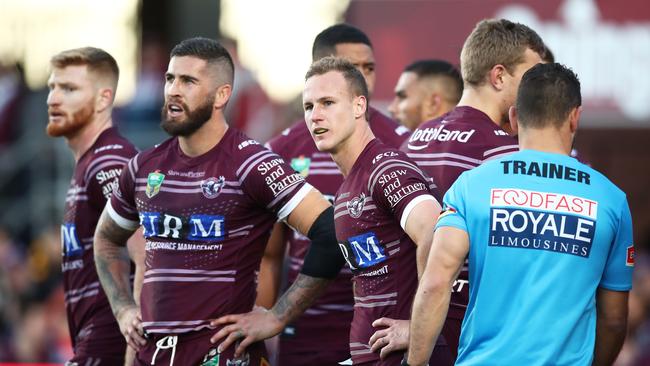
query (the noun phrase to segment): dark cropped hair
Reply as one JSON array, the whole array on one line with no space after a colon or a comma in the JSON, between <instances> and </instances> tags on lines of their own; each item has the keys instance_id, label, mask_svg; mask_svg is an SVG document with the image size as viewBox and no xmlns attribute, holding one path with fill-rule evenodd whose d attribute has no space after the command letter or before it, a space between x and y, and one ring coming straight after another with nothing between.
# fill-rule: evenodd
<instances>
[{"instance_id":1,"label":"dark cropped hair","mask_svg":"<svg viewBox=\"0 0 650 366\"><path fill-rule=\"evenodd\" d=\"M561 127L572 110L581 105L581 98L580 83L576 74L570 69L560 63L549 63L547 64L538 64L531 68L523 76L519 88L516 102L516 106L519 124L524 127L533 128L543 128L552 124L556 127Z\"/></svg>"},{"instance_id":2,"label":"dark cropped hair","mask_svg":"<svg viewBox=\"0 0 650 366\"><path fill-rule=\"evenodd\" d=\"M234 63L228 51L218 42L212 39L201 37L197 37L184 40L175 46L170 53L170 58L176 56L180 57L185 56L195 57L206 61L208 64L218 66L224 74L224 81L230 84L234 83Z\"/></svg>"},{"instance_id":3,"label":"dark cropped hair","mask_svg":"<svg viewBox=\"0 0 650 366\"><path fill-rule=\"evenodd\" d=\"M331 56L328 56L317 61L312 64L306 74L305 80L307 80L314 76L325 74L332 71L340 72L346 81L351 95L355 96L363 96L369 101L369 94L367 85L365 79L359 70L352 64L348 61L344 59ZM366 108L366 120L369 120L369 108Z\"/></svg>"},{"instance_id":4,"label":"dark cropped hair","mask_svg":"<svg viewBox=\"0 0 650 366\"><path fill-rule=\"evenodd\" d=\"M444 60L428 59L413 62L404 69L404 72L411 72L417 75L418 79L421 79L429 77L442 77L445 81L443 87L444 91L448 96L451 102L456 103L460 100L463 90L463 82L459 70L450 63Z\"/></svg>"},{"instance_id":5,"label":"dark cropped hair","mask_svg":"<svg viewBox=\"0 0 650 366\"><path fill-rule=\"evenodd\" d=\"M312 49L312 59L315 61L327 56L335 55L335 46L339 44L348 43L359 43L367 45L372 49L372 45L369 38L364 32L357 28L348 24L343 23L330 26L317 35L314 41Z\"/></svg>"}]
</instances>

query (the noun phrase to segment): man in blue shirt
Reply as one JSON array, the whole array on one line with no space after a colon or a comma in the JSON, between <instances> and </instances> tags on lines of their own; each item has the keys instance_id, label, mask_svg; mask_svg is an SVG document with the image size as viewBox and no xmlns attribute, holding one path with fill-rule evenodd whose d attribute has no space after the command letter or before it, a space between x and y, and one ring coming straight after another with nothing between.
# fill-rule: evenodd
<instances>
[{"instance_id":1,"label":"man in blue shirt","mask_svg":"<svg viewBox=\"0 0 650 366\"><path fill-rule=\"evenodd\" d=\"M603 175L569 156L581 111L580 83L572 71L559 64L538 64L524 74L518 92L516 106L510 108L510 119L513 130L519 133L520 152L485 164L461 175L444 197L444 211L437 224L432 248L413 306L408 359L402 364L425 365L443 324L450 300L451 286L467 255L469 260L470 299L462 327L457 365L612 365L626 336L627 304L634 263L631 216L625 194Z\"/></svg>"}]
</instances>

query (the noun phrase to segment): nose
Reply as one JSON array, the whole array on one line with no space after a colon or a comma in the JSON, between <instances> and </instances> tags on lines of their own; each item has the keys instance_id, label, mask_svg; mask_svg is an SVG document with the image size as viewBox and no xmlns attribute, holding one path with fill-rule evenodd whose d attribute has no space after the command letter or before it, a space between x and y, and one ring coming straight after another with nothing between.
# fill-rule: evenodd
<instances>
[{"instance_id":1,"label":"nose","mask_svg":"<svg viewBox=\"0 0 650 366\"><path fill-rule=\"evenodd\" d=\"M309 118L309 120L313 122L317 122L323 120L323 116L322 109L317 105L316 105L307 113L310 113Z\"/></svg>"},{"instance_id":2,"label":"nose","mask_svg":"<svg viewBox=\"0 0 650 366\"><path fill-rule=\"evenodd\" d=\"M61 104L60 95L60 93L54 88L50 89L50 90L48 94L47 101L47 105L49 106L53 106Z\"/></svg>"},{"instance_id":3,"label":"nose","mask_svg":"<svg viewBox=\"0 0 650 366\"><path fill-rule=\"evenodd\" d=\"M169 81L166 82L165 87L165 94L168 96L176 96L180 95L179 82L178 78L173 80Z\"/></svg>"}]
</instances>

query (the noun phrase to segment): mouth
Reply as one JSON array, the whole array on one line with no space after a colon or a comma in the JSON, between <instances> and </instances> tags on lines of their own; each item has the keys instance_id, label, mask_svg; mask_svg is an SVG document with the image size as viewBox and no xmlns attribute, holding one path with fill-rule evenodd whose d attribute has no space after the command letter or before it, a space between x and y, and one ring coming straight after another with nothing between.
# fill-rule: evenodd
<instances>
[{"instance_id":1,"label":"mouth","mask_svg":"<svg viewBox=\"0 0 650 366\"><path fill-rule=\"evenodd\" d=\"M65 113L61 111L57 110L49 110L48 113L48 120L51 122L56 122L61 120L65 117Z\"/></svg>"},{"instance_id":2,"label":"mouth","mask_svg":"<svg viewBox=\"0 0 650 366\"><path fill-rule=\"evenodd\" d=\"M323 134L329 131L328 129L321 127L317 127L319 128L315 128L313 131L314 136L318 136Z\"/></svg>"},{"instance_id":3,"label":"mouth","mask_svg":"<svg viewBox=\"0 0 650 366\"><path fill-rule=\"evenodd\" d=\"M174 118L179 116L183 114L184 110L181 104L175 103L168 103L167 106L167 113L169 117Z\"/></svg>"}]
</instances>

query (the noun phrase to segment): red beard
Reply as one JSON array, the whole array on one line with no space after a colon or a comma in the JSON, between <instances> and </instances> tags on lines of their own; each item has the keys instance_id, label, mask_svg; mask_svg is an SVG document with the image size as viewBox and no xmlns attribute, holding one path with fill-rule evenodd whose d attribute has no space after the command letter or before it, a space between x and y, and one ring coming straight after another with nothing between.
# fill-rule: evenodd
<instances>
[{"instance_id":1,"label":"red beard","mask_svg":"<svg viewBox=\"0 0 650 366\"><path fill-rule=\"evenodd\" d=\"M91 119L95 111L92 103L89 104L73 113L70 118L70 114L66 114L63 121L57 122L48 122L46 129L48 136L53 137L69 137L73 136L81 130Z\"/></svg>"}]
</instances>

